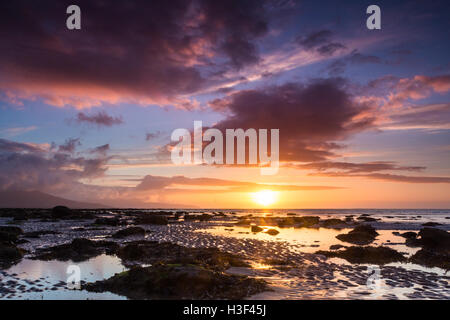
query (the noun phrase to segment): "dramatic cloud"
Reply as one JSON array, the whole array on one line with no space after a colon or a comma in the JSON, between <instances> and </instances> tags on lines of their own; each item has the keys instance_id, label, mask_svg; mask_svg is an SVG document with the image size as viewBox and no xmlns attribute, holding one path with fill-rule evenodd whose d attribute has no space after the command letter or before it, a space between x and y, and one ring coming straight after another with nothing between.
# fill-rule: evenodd
<instances>
[{"instance_id":1,"label":"dramatic cloud","mask_svg":"<svg viewBox=\"0 0 450 320\"><path fill-rule=\"evenodd\" d=\"M145 137L146 141L149 141L154 139L160 136L161 134L161 132L159 131L156 132L146 133Z\"/></svg>"},{"instance_id":2,"label":"dramatic cloud","mask_svg":"<svg viewBox=\"0 0 450 320\"><path fill-rule=\"evenodd\" d=\"M329 30L322 30L315 32L311 33L305 36L301 36L297 37L297 43L301 45L304 48L308 50L315 50L322 55L329 56L333 54L337 51L341 49L346 49L345 45L338 42L333 42L332 39L333 33Z\"/></svg>"},{"instance_id":3,"label":"dramatic cloud","mask_svg":"<svg viewBox=\"0 0 450 320\"><path fill-rule=\"evenodd\" d=\"M81 179L90 179L103 176L106 169L105 165L109 159L103 156L91 158L83 157L75 157L71 154L78 143L78 139L70 139L56 151L41 148L38 146L1 139L0 142L0 190L5 190L9 189L22 190L59 191L73 188L78 185Z\"/></svg>"},{"instance_id":4,"label":"dramatic cloud","mask_svg":"<svg viewBox=\"0 0 450 320\"><path fill-rule=\"evenodd\" d=\"M424 184L433 183L450 183L450 177L425 176L411 176L392 174L385 173L385 174L380 173L364 174L357 174L335 173L323 173L318 175L333 177L337 177L362 178L378 180L386 181L390 182L409 183L426 183Z\"/></svg>"},{"instance_id":5,"label":"dramatic cloud","mask_svg":"<svg viewBox=\"0 0 450 320\"><path fill-rule=\"evenodd\" d=\"M82 145L79 138L70 138L66 140L65 143L59 146L58 151L64 153L74 153L77 147Z\"/></svg>"},{"instance_id":6,"label":"dramatic cloud","mask_svg":"<svg viewBox=\"0 0 450 320\"><path fill-rule=\"evenodd\" d=\"M444 103L442 104L434 104L422 106L415 106L397 110L390 114L388 122L381 127L384 129L392 129L396 130L405 129L428 129L432 130L441 129L450 129L450 103Z\"/></svg>"},{"instance_id":7,"label":"dramatic cloud","mask_svg":"<svg viewBox=\"0 0 450 320\"><path fill-rule=\"evenodd\" d=\"M372 172L392 170L409 171L420 171L426 169L425 167L415 166L400 166L393 162L383 161L379 161L362 163L340 162L325 161L323 162L319 162L303 164L295 166L296 168L303 169L311 169L316 170L322 172L336 169L348 173L368 173Z\"/></svg>"},{"instance_id":8,"label":"dramatic cloud","mask_svg":"<svg viewBox=\"0 0 450 320\"><path fill-rule=\"evenodd\" d=\"M109 127L114 125L118 125L123 123L122 117L113 117L109 115L104 111L100 111L91 115L88 115L83 112L79 112L77 115L76 122L81 123L86 123L95 125L101 127L99 126L104 126Z\"/></svg>"},{"instance_id":9,"label":"dramatic cloud","mask_svg":"<svg viewBox=\"0 0 450 320\"><path fill-rule=\"evenodd\" d=\"M306 162L324 160L333 155L333 151L342 147L334 141L341 141L358 132L371 128L373 124L374 118L367 115L368 108L363 104L356 103L351 95L346 89L346 82L340 79L320 79L307 84L290 83L279 86L275 86L251 90L246 90L234 93L223 99L214 100L210 104L214 109L225 113L226 118L215 126L223 131L228 128L240 128L244 129L253 128L280 129L280 161L302 161Z\"/></svg>"},{"instance_id":10,"label":"dramatic cloud","mask_svg":"<svg viewBox=\"0 0 450 320\"><path fill-rule=\"evenodd\" d=\"M344 72L347 66L353 65L372 64L377 64L382 63L381 58L373 55L369 55L363 54L357 51L358 50L353 50L350 54L340 59L338 59L329 64L326 68L329 74L335 76L340 74Z\"/></svg>"},{"instance_id":11,"label":"dramatic cloud","mask_svg":"<svg viewBox=\"0 0 450 320\"><path fill-rule=\"evenodd\" d=\"M254 41L267 33L267 19L264 1L252 0L243 2L238 0L222 1L193 0L153 1L133 0L111 4L97 0L81 0L76 2L82 11L82 30L70 31L65 26L65 13L70 1L31 1L19 0L0 3L0 30L9 30L2 34L2 48L0 52L0 90L4 99L17 104L24 99L41 99L49 104L57 106L71 105L80 108L99 105L106 103L132 102L142 104L173 104L187 108L194 102L182 96L193 93L219 79L213 72L221 72L254 64L259 61L259 53ZM208 72L204 70L206 66L210 68Z\"/></svg>"},{"instance_id":12,"label":"dramatic cloud","mask_svg":"<svg viewBox=\"0 0 450 320\"><path fill-rule=\"evenodd\" d=\"M106 153L110 150L110 146L109 144L105 144L97 147L91 150L91 153L96 153L102 155L106 155Z\"/></svg>"},{"instance_id":13,"label":"dramatic cloud","mask_svg":"<svg viewBox=\"0 0 450 320\"><path fill-rule=\"evenodd\" d=\"M26 133L36 130L39 127L35 126L28 126L26 127L17 127L0 130L0 133L2 133L9 137L12 137Z\"/></svg>"},{"instance_id":14,"label":"dramatic cloud","mask_svg":"<svg viewBox=\"0 0 450 320\"><path fill-rule=\"evenodd\" d=\"M393 91L389 97L389 105L396 107L402 107L406 101L410 99L413 100L417 100L425 98L429 96L434 92L443 93L450 91L450 75L435 76L431 77L421 75L417 75L412 78L403 78L392 84L392 91Z\"/></svg>"},{"instance_id":15,"label":"dramatic cloud","mask_svg":"<svg viewBox=\"0 0 450 320\"><path fill-rule=\"evenodd\" d=\"M194 190L198 193L205 192L236 192L241 191L248 192L261 190L261 188L267 188L276 191L287 191L310 190L321 190L338 189L340 188L329 186L308 186L286 185L280 185L260 184L249 182L245 182L219 179L209 178L190 178L183 176L178 176L168 177L147 175L142 180L135 188L139 191L156 190L160 191L164 189L167 190L179 186L203 187L216 188L216 189L196 189ZM224 189L218 189L216 187L221 187ZM183 191L187 191L187 189L183 189Z\"/></svg>"}]
</instances>

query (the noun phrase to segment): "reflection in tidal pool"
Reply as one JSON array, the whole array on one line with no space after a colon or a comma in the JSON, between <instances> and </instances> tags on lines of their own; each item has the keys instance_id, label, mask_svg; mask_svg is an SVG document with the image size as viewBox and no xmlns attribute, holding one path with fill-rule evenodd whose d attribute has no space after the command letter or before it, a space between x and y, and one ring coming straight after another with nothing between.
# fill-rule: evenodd
<instances>
[{"instance_id":1,"label":"reflection in tidal pool","mask_svg":"<svg viewBox=\"0 0 450 320\"><path fill-rule=\"evenodd\" d=\"M6 288L10 286L12 290L16 291L2 298L39 299L99 299L126 299L118 295L106 292L104 293L94 293L81 290L71 290L67 288L66 282L70 274L67 273L67 268L71 265L75 265L80 268L80 272L81 281L90 282L106 279L116 274L126 270L118 257L103 254L83 262L77 263L70 261L45 261L24 259L18 264L5 271L5 277L2 277L0 284Z\"/></svg>"}]
</instances>

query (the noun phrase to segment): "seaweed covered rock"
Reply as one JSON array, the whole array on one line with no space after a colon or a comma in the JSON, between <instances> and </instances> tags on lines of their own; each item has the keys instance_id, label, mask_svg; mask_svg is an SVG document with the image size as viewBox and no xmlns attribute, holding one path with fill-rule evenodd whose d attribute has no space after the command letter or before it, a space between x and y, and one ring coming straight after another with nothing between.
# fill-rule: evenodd
<instances>
[{"instance_id":1,"label":"seaweed covered rock","mask_svg":"<svg viewBox=\"0 0 450 320\"><path fill-rule=\"evenodd\" d=\"M423 228L419 233L417 238L415 244L422 247L422 249L415 253L410 259L411 262L430 267L439 267L449 271L450 267L450 234L446 231L433 228Z\"/></svg>"},{"instance_id":2,"label":"seaweed covered rock","mask_svg":"<svg viewBox=\"0 0 450 320\"><path fill-rule=\"evenodd\" d=\"M346 222L342 220L334 218L330 219L327 219L320 221L320 226L323 227L329 228L332 227L336 227L345 226L346 224Z\"/></svg>"},{"instance_id":3,"label":"seaweed covered rock","mask_svg":"<svg viewBox=\"0 0 450 320\"><path fill-rule=\"evenodd\" d=\"M258 226L251 226L251 232L256 233L262 232L263 230L264 229Z\"/></svg>"},{"instance_id":4,"label":"seaweed covered rock","mask_svg":"<svg viewBox=\"0 0 450 320\"><path fill-rule=\"evenodd\" d=\"M69 217L72 213L72 212L68 207L62 206L57 206L53 208L51 212L52 218L59 219Z\"/></svg>"},{"instance_id":5,"label":"seaweed covered rock","mask_svg":"<svg viewBox=\"0 0 450 320\"><path fill-rule=\"evenodd\" d=\"M15 209L12 215L14 219L12 220L17 221L24 221L29 219L30 217L29 213L26 210L22 209Z\"/></svg>"},{"instance_id":6,"label":"seaweed covered rock","mask_svg":"<svg viewBox=\"0 0 450 320\"><path fill-rule=\"evenodd\" d=\"M404 255L390 248L381 246L377 247L371 247L367 246L363 247L355 246L351 246L353 247L348 247L342 250L334 251L317 251L316 254L320 254L329 257L335 257L342 258L352 263L380 264L385 264L393 262L402 262L407 260Z\"/></svg>"},{"instance_id":7,"label":"seaweed covered rock","mask_svg":"<svg viewBox=\"0 0 450 320\"><path fill-rule=\"evenodd\" d=\"M191 220L196 221L208 221L212 219L213 217L214 216L206 213L202 213L204 214L193 214L185 215L184 219L187 221Z\"/></svg>"},{"instance_id":8,"label":"seaweed covered rock","mask_svg":"<svg viewBox=\"0 0 450 320\"><path fill-rule=\"evenodd\" d=\"M37 250L33 259L44 260L57 260L64 261L71 260L75 262L81 262L104 253L107 254L114 254L118 251L119 247L118 243L107 241L94 241L87 239L76 238L70 243Z\"/></svg>"},{"instance_id":9,"label":"seaweed covered rock","mask_svg":"<svg viewBox=\"0 0 450 320\"><path fill-rule=\"evenodd\" d=\"M376 237L378 234L374 228L369 225L361 225L356 227L348 233L346 234L341 234L336 236L336 238L342 241L354 244L362 245L366 245L374 241Z\"/></svg>"},{"instance_id":10,"label":"seaweed covered rock","mask_svg":"<svg viewBox=\"0 0 450 320\"><path fill-rule=\"evenodd\" d=\"M168 224L168 220L166 216L150 214L146 214L148 215L143 215L136 218L135 223L138 224L146 225L147 224L162 225L166 225Z\"/></svg>"},{"instance_id":11,"label":"seaweed covered rock","mask_svg":"<svg viewBox=\"0 0 450 320\"><path fill-rule=\"evenodd\" d=\"M23 232L21 228L14 226L0 226L0 242L7 243L14 243L18 240L18 236L22 234L23 234Z\"/></svg>"},{"instance_id":12,"label":"seaweed covered rock","mask_svg":"<svg viewBox=\"0 0 450 320\"><path fill-rule=\"evenodd\" d=\"M443 253L450 253L450 235L447 231L439 229L433 228L424 228L420 230L418 235L422 246L425 249L436 251Z\"/></svg>"},{"instance_id":13,"label":"seaweed covered rock","mask_svg":"<svg viewBox=\"0 0 450 320\"><path fill-rule=\"evenodd\" d=\"M413 255L410 259L411 262L428 267L438 267L446 270L450 270L450 255L448 254L437 252L430 250L425 249L421 249Z\"/></svg>"},{"instance_id":14,"label":"seaweed covered rock","mask_svg":"<svg viewBox=\"0 0 450 320\"><path fill-rule=\"evenodd\" d=\"M54 219L73 220L77 220L94 219L95 215L91 212L82 210L74 210L67 208L69 207L61 206L55 206L51 211L51 218ZM39 212L35 215L44 218L48 217L47 216L45 212Z\"/></svg>"},{"instance_id":15,"label":"seaweed covered rock","mask_svg":"<svg viewBox=\"0 0 450 320\"><path fill-rule=\"evenodd\" d=\"M120 219L116 217L107 218L105 217L100 217L102 218L98 218L94 221L94 225L99 225L114 226L118 226L122 223Z\"/></svg>"},{"instance_id":16,"label":"seaweed covered rock","mask_svg":"<svg viewBox=\"0 0 450 320\"><path fill-rule=\"evenodd\" d=\"M119 249L117 254L122 260L125 265L130 266L137 263L146 264L154 264L160 262L168 263L191 264L200 265L209 269L224 271L230 267L245 267L249 265L240 257L220 250L215 248L189 248L170 243L159 243L155 241L134 241Z\"/></svg>"},{"instance_id":17,"label":"seaweed covered rock","mask_svg":"<svg viewBox=\"0 0 450 320\"><path fill-rule=\"evenodd\" d=\"M230 275L206 269L199 266L189 265L163 265L165 264L148 267L136 267L105 280L83 285L83 289L95 292L102 292L107 291L122 295L132 299L242 299L250 295L258 293L266 290L266 284L263 280L255 279L244 276Z\"/></svg>"},{"instance_id":18,"label":"seaweed covered rock","mask_svg":"<svg viewBox=\"0 0 450 320\"><path fill-rule=\"evenodd\" d=\"M279 231L275 229L268 229L265 233L269 234L270 235L274 236L280 233L279 232Z\"/></svg>"},{"instance_id":19,"label":"seaweed covered rock","mask_svg":"<svg viewBox=\"0 0 450 320\"><path fill-rule=\"evenodd\" d=\"M5 269L19 262L23 256L25 250L19 248L12 244L11 244L0 242L0 269Z\"/></svg>"},{"instance_id":20,"label":"seaweed covered rock","mask_svg":"<svg viewBox=\"0 0 450 320\"><path fill-rule=\"evenodd\" d=\"M318 216L303 216L299 217L294 217L294 221L297 227L310 227L319 223L320 219Z\"/></svg>"},{"instance_id":21,"label":"seaweed covered rock","mask_svg":"<svg viewBox=\"0 0 450 320\"><path fill-rule=\"evenodd\" d=\"M116 232L111 236L114 238L122 238L135 235L139 236L143 236L147 233L146 232L143 228L139 227L127 227L129 228L122 229Z\"/></svg>"},{"instance_id":22,"label":"seaweed covered rock","mask_svg":"<svg viewBox=\"0 0 450 320\"><path fill-rule=\"evenodd\" d=\"M0 269L7 268L20 261L25 251L25 250L19 248L15 245L18 243L18 236L24 232L19 227L11 226L0 226Z\"/></svg>"}]
</instances>

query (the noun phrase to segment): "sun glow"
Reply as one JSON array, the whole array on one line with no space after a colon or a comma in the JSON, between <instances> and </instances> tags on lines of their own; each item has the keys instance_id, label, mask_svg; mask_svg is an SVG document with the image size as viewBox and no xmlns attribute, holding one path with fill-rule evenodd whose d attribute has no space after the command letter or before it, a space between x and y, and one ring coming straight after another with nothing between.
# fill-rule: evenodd
<instances>
[{"instance_id":1,"label":"sun glow","mask_svg":"<svg viewBox=\"0 0 450 320\"><path fill-rule=\"evenodd\" d=\"M261 190L263 191L256 192L252 194L252 197L253 201L260 205L265 206L269 206L276 202L277 198L277 193L273 191L269 190Z\"/></svg>"}]
</instances>

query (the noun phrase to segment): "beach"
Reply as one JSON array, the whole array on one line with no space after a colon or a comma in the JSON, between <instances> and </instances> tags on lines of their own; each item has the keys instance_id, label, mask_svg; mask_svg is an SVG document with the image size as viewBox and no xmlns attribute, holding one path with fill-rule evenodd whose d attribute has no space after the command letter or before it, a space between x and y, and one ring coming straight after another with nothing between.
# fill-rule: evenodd
<instances>
[{"instance_id":1,"label":"beach","mask_svg":"<svg viewBox=\"0 0 450 320\"><path fill-rule=\"evenodd\" d=\"M448 235L450 210L409 210L363 209L341 210L152 210L126 209L84 210L26 210L2 209L0 227L3 233L16 229L17 237L10 243L22 252L21 257L3 264L0 274L0 299L218 299L432 299L450 299L450 276L447 271L449 259L448 248L436 248L428 244L427 239ZM71 264L80 268L81 286L75 289L68 288L67 281L69 275L66 270ZM154 282L162 274L178 281ZM152 283L152 290L140 286L146 281ZM121 277L136 279L121 284ZM423 258L424 253L431 254L438 259ZM203 286L191 287L201 278Z\"/></svg>"}]
</instances>

